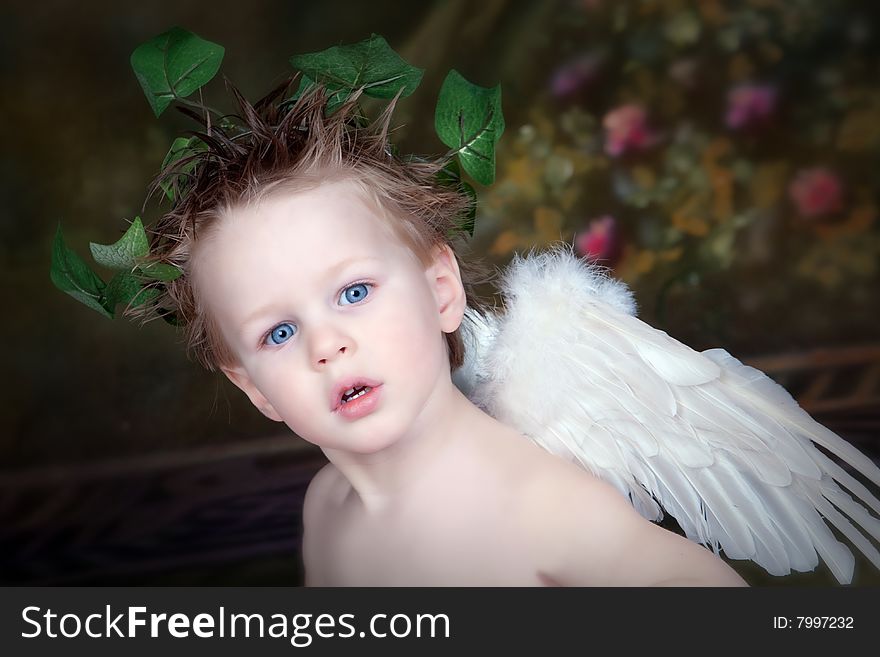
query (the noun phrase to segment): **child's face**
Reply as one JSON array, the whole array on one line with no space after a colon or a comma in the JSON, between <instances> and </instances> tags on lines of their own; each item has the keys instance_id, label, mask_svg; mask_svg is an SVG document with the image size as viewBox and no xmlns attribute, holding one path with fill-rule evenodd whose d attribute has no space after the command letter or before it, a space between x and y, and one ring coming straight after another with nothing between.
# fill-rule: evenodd
<instances>
[{"instance_id":1,"label":"child's face","mask_svg":"<svg viewBox=\"0 0 880 657\"><path fill-rule=\"evenodd\" d=\"M197 249L194 258L195 286L240 364L223 370L266 416L285 423L303 438L320 446L372 454L405 436L411 429L430 422L437 404L434 393L449 383L450 375L443 334L457 329L465 303L456 261L449 251L442 251L427 269L349 182L326 184L313 190L273 195L256 206L235 210L225 217ZM361 398L340 405L340 394L360 383L373 388Z\"/></svg>"}]
</instances>

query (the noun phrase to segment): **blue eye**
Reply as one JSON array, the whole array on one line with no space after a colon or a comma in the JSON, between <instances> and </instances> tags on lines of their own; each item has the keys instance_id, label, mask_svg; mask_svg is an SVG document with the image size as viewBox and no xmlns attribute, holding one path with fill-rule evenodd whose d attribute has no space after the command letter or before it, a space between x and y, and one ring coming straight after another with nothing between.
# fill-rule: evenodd
<instances>
[{"instance_id":1,"label":"blue eye","mask_svg":"<svg viewBox=\"0 0 880 657\"><path fill-rule=\"evenodd\" d=\"M295 325L288 323L282 323L277 326L266 336L265 343L279 345L284 343L290 339L296 332L296 328Z\"/></svg>"},{"instance_id":2,"label":"blue eye","mask_svg":"<svg viewBox=\"0 0 880 657\"><path fill-rule=\"evenodd\" d=\"M349 305L357 303L366 298L372 285L368 283L357 283L359 284L352 285L344 289L339 300L340 305Z\"/></svg>"}]
</instances>

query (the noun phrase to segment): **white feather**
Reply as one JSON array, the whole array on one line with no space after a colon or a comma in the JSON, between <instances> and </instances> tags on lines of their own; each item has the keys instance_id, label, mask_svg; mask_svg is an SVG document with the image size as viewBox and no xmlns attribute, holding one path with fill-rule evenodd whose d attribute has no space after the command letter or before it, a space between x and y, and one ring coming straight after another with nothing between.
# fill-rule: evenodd
<instances>
[{"instance_id":1,"label":"white feather","mask_svg":"<svg viewBox=\"0 0 880 657\"><path fill-rule=\"evenodd\" d=\"M687 536L733 558L752 559L774 575L815 569L820 555L841 583L850 583L855 561L848 547L839 542L826 524L827 519L880 569L880 551L853 525L853 521L880 541L880 522L862 504L880 514L880 501L858 480L816 448L820 445L880 486L880 469L866 456L803 412L787 391L757 369L744 365L721 348L699 353L637 319L632 292L600 268L586 264L563 246L544 253L514 258L499 284L505 302L502 313L484 315L468 308L463 329L466 347L465 364L455 374L455 382L479 406L553 453L573 461L615 486L646 519L660 520L663 509L675 517ZM844 485L857 499L840 489Z\"/></svg>"}]
</instances>

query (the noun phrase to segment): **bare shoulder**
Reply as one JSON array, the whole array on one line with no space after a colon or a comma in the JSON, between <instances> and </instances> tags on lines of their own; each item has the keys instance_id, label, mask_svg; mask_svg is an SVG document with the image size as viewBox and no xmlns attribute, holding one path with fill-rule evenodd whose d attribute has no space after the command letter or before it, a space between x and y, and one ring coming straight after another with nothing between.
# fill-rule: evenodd
<instances>
[{"instance_id":1,"label":"bare shoulder","mask_svg":"<svg viewBox=\"0 0 880 657\"><path fill-rule=\"evenodd\" d=\"M548 463L523 491L525 495L526 521L532 526L542 575L562 585L581 586L645 586L654 585L717 586L744 585L744 581L723 561L707 549L685 538L666 530L643 518L617 489L578 466L553 457L558 463Z\"/></svg>"},{"instance_id":2,"label":"bare shoulder","mask_svg":"<svg viewBox=\"0 0 880 657\"><path fill-rule=\"evenodd\" d=\"M324 544L335 517L334 506L340 495L340 488L345 481L338 469L329 462L314 475L309 485L304 499L303 516L303 559L305 574L305 585L310 586L321 585L323 568L322 551L317 547Z\"/></svg>"}]
</instances>

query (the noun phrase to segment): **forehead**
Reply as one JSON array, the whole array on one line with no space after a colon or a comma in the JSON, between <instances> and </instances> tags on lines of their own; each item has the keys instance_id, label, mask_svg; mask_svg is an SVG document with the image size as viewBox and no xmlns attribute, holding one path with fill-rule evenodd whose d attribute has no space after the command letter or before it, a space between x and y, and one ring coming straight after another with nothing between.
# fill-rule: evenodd
<instances>
[{"instance_id":1,"label":"forehead","mask_svg":"<svg viewBox=\"0 0 880 657\"><path fill-rule=\"evenodd\" d=\"M278 191L252 204L226 211L198 241L192 255L192 276L196 292L206 307L219 319L232 319L261 297L270 295L283 282L289 289L291 280L300 283L297 287L309 289L323 283L326 272L346 260L369 258L393 265L398 263L410 270L418 258L395 233L390 224L395 218L389 217L353 183L335 182L302 191Z\"/></svg>"},{"instance_id":2,"label":"forehead","mask_svg":"<svg viewBox=\"0 0 880 657\"><path fill-rule=\"evenodd\" d=\"M277 191L251 204L226 210L198 243L194 253L197 270L214 258L227 259L242 263L246 261L267 262L273 253L280 252L286 260L307 263L312 259L303 256L319 253L329 256L342 250L386 254L407 249L390 224L395 220L351 182L336 182L301 191Z\"/></svg>"}]
</instances>

